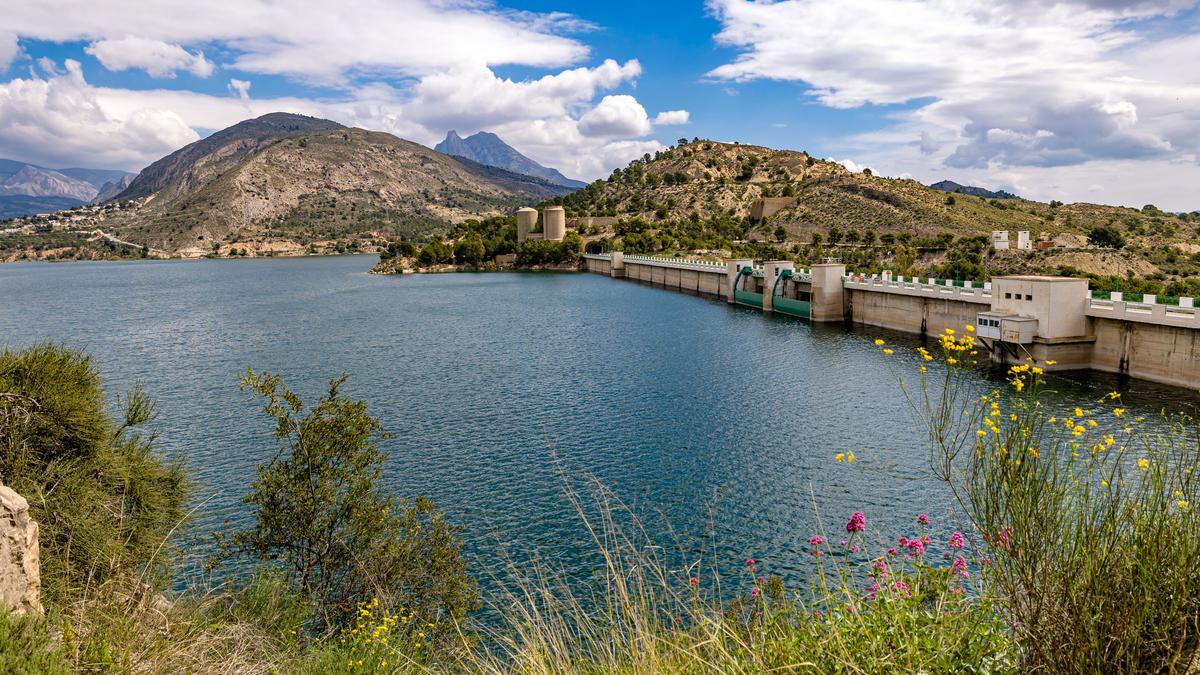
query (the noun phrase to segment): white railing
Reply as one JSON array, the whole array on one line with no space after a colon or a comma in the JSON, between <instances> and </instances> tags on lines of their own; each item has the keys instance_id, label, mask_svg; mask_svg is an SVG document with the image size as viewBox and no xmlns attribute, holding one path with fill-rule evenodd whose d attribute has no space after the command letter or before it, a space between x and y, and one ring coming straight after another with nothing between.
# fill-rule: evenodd
<instances>
[{"instance_id":1,"label":"white railing","mask_svg":"<svg viewBox=\"0 0 1200 675\"><path fill-rule=\"evenodd\" d=\"M624 255L625 264L635 264L693 270L724 274L727 269L727 263L700 259L634 255Z\"/></svg>"},{"instance_id":2,"label":"white railing","mask_svg":"<svg viewBox=\"0 0 1200 675\"><path fill-rule=\"evenodd\" d=\"M914 277L897 276L893 278L876 275L848 275L843 278L843 286L847 288L925 297L937 297L981 304L991 304L991 284L985 282L981 287L966 281L963 286L956 286L952 280L941 280L930 278L924 280Z\"/></svg>"},{"instance_id":3,"label":"white railing","mask_svg":"<svg viewBox=\"0 0 1200 675\"><path fill-rule=\"evenodd\" d=\"M590 254L586 253L582 255L584 259L597 260L607 261L611 261L612 257L611 254Z\"/></svg>"},{"instance_id":4,"label":"white railing","mask_svg":"<svg viewBox=\"0 0 1200 675\"><path fill-rule=\"evenodd\" d=\"M1200 313L1195 306L1194 298L1180 297L1178 306L1158 303L1155 295L1145 295L1141 302L1125 301L1122 292L1113 292L1110 299L1089 297L1085 310L1086 315L1092 317L1189 328L1200 329Z\"/></svg>"}]
</instances>

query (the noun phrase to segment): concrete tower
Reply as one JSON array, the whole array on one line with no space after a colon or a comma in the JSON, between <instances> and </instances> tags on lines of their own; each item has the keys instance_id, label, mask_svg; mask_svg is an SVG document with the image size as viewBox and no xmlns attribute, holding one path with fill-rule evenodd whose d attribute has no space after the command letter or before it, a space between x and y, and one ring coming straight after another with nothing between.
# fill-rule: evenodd
<instances>
[{"instance_id":1,"label":"concrete tower","mask_svg":"<svg viewBox=\"0 0 1200 675\"><path fill-rule=\"evenodd\" d=\"M538 214L534 208L524 207L517 211L516 215L517 221L517 239L518 243L522 243L529 238L529 233L536 229Z\"/></svg>"},{"instance_id":2,"label":"concrete tower","mask_svg":"<svg viewBox=\"0 0 1200 675\"><path fill-rule=\"evenodd\" d=\"M565 212L562 206L549 206L544 209L543 214L543 236L545 240L556 241L561 241L565 236L566 225L565 220Z\"/></svg>"}]
</instances>

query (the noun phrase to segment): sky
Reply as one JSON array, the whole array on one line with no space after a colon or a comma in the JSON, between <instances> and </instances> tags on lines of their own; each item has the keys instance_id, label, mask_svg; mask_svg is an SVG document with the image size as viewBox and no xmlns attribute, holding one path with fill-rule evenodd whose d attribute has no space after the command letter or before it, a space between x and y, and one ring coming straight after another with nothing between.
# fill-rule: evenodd
<instances>
[{"instance_id":1,"label":"sky","mask_svg":"<svg viewBox=\"0 0 1200 675\"><path fill-rule=\"evenodd\" d=\"M740 0L652 1L323 0L0 0L0 157L58 168L77 166L137 170L175 149L243 119L279 110L313 115L434 145L452 128L463 135L492 130L524 154L573 178L592 180L686 136L801 150L882 175L978 185L1041 200L1082 201L1192 211L1200 208L1200 0Z\"/></svg>"}]
</instances>

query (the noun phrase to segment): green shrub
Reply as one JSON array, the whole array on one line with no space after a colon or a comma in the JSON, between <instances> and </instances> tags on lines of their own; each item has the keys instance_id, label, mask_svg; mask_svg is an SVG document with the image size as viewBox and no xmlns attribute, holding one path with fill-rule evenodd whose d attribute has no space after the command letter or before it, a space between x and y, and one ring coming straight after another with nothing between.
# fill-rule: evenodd
<instances>
[{"instance_id":1,"label":"green shrub","mask_svg":"<svg viewBox=\"0 0 1200 675\"><path fill-rule=\"evenodd\" d=\"M107 408L99 374L88 355L53 344L41 344L25 350L0 352L0 476L0 480L28 499L32 516L40 525L42 591L47 604L60 605L80 595L87 588L129 571L154 585L164 582L172 555L166 542L181 521L189 487L180 465L165 463L153 450L154 435L143 436L135 430L154 419L155 404L138 388L117 399L120 416L116 420Z\"/></svg>"},{"instance_id":2,"label":"green shrub","mask_svg":"<svg viewBox=\"0 0 1200 675\"><path fill-rule=\"evenodd\" d=\"M1192 667L1200 651L1200 498L1200 477L1193 475L1200 458L1196 422L1186 415L1168 419L1164 431L1146 431L1142 419L1131 419L1116 392L1087 407L1060 409L1042 400L1043 367L1030 363L1010 367L1007 386L979 399L967 399L962 381L975 375L964 369L977 356L969 328L964 337L941 336L948 366L933 394L923 378L919 395L912 397L930 433L934 469L951 487L980 547L994 560L985 576L1004 601L1028 670L1042 672L1183 672Z\"/></svg>"},{"instance_id":3,"label":"green shrub","mask_svg":"<svg viewBox=\"0 0 1200 675\"><path fill-rule=\"evenodd\" d=\"M305 414L302 399L286 388L279 376L249 371L242 381L243 389L264 398L264 412L275 420L279 446L269 461L259 466L258 475L244 501L252 509L256 520L251 527L218 536L224 559L246 556L277 567L291 587L313 606L318 632L347 626L363 602L382 601L386 609L409 611L421 624L429 624L433 640L452 641L465 614L477 605L476 583L467 575L456 530L426 498L397 501L381 493L377 485L385 455L376 443L384 437L379 421L368 414L365 403L345 398L340 390L346 376L330 381L326 394Z\"/></svg>"},{"instance_id":4,"label":"green shrub","mask_svg":"<svg viewBox=\"0 0 1200 675\"><path fill-rule=\"evenodd\" d=\"M65 675L73 671L60 649L59 645L51 640L46 622L41 616L33 615L15 616L0 607L0 673L11 675Z\"/></svg>"}]
</instances>

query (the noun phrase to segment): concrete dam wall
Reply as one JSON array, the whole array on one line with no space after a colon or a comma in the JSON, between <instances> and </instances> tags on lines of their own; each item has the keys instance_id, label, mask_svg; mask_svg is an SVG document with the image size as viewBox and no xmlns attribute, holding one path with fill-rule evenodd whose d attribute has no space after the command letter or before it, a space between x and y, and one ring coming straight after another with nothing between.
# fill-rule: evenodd
<instances>
[{"instance_id":1,"label":"concrete dam wall","mask_svg":"<svg viewBox=\"0 0 1200 675\"><path fill-rule=\"evenodd\" d=\"M967 324L976 327L977 342L998 362L1017 363L1032 360L1050 371L1089 368L1190 388L1200 387L1200 312L1189 297L1180 299L1180 306L1156 304L1152 295L1137 303L1123 302L1119 293L1110 300L1093 298L1085 280L1059 277L1003 276L981 286L946 280L847 275L843 264L814 265L812 269L796 269L791 261L768 261L757 265L751 260L712 261L693 259L627 255L618 252L583 256L587 271L617 278L625 278L670 289L724 299L728 302L820 322L848 322L934 337L949 328L960 332Z\"/></svg>"}]
</instances>

